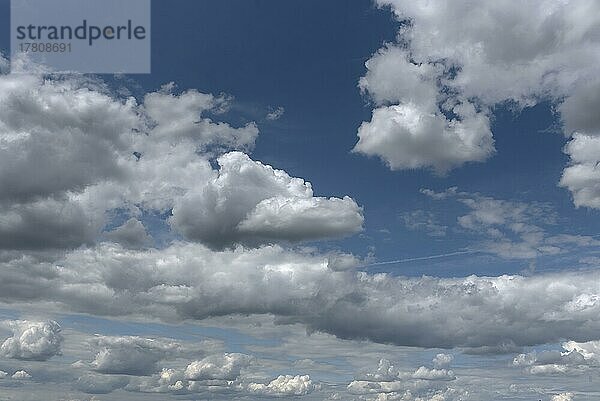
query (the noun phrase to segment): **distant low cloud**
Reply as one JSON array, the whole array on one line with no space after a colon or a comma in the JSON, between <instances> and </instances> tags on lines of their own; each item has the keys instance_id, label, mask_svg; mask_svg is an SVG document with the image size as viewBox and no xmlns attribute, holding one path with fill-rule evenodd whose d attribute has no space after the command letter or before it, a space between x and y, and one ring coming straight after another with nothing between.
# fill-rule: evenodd
<instances>
[{"instance_id":1,"label":"distant low cloud","mask_svg":"<svg viewBox=\"0 0 600 401\"><path fill-rule=\"evenodd\" d=\"M158 362L178 356L181 351L181 347L178 343L163 339L149 339L132 336L128 337L115 337L99 336L89 341L93 348L98 350L94 358L89 365L94 371L107 374L142 375L148 375L156 372Z\"/></svg>"},{"instance_id":2,"label":"distant low cloud","mask_svg":"<svg viewBox=\"0 0 600 401\"><path fill-rule=\"evenodd\" d=\"M13 331L13 335L5 340L0 347L0 356L16 359L27 360L44 361L61 353L61 347L63 340L61 333L61 329L58 323L54 321L44 321L46 322L20 320L14 321L5 321L1 324Z\"/></svg>"},{"instance_id":3,"label":"distant low cloud","mask_svg":"<svg viewBox=\"0 0 600 401\"><path fill-rule=\"evenodd\" d=\"M250 393L279 397L286 396L290 397L307 395L319 387L313 383L308 375L299 375L295 376L289 375L281 375L276 378L267 384L257 383L250 383L247 388Z\"/></svg>"},{"instance_id":4,"label":"distant low cloud","mask_svg":"<svg viewBox=\"0 0 600 401\"><path fill-rule=\"evenodd\" d=\"M395 366L388 359L381 359L376 370L365 373L349 383L347 388L349 393L359 395L373 395L372 399L417 401L418 400L462 400L465 394L448 385L448 383L457 380L452 370L440 369L432 369L422 366L411 372L401 370Z\"/></svg>"}]
</instances>

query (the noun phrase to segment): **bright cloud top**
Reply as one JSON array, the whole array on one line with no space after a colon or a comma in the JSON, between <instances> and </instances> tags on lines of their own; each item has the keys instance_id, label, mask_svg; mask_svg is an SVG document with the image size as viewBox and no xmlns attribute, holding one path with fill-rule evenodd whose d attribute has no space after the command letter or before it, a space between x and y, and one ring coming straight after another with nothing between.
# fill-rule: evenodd
<instances>
[{"instance_id":1,"label":"bright cloud top","mask_svg":"<svg viewBox=\"0 0 600 401\"><path fill-rule=\"evenodd\" d=\"M600 176L597 168L598 152L592 152L600 132L600 123L596 111L600 105L599 88L600 43L598 32L600 10L597 1L564 2L559 0L527 1L516 7L510 1L478 2L461 1L449 3L443 1L417 2L401 0L377 0L378 6L389 7L401 24L397 43L384 45L366 64L367 73L360 81L360 89L371 97L376 106L371 121L363 123L358 131L359 140L354 150L364 154L379 157L392 169L432 168L440 174L468 162L483 161L495 153L489 118L491 106L508 102L519 108L532 106L543 100L549 100L556 104L562 121L565 135L572 138L565 150L572 160L559 183L571 191L576 205L598 208L600 196Z\"/></svg>"}]
</instances>

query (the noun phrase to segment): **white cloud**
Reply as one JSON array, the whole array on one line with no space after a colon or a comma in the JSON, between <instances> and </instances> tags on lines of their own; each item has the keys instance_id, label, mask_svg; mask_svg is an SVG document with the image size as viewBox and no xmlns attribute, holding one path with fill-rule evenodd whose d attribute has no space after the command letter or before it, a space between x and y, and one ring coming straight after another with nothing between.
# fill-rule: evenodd
<instances>
[{"instance_id":1,"label":"white cloud","mask_svg":"<svg viewBox=\"0 0 600 401\"><path fill-rule=\"evenodd\" d=\"M257 383L250 383L247 387L248 391L252 393L275 396L302 396L310 393L319 387L313 383L308 375L298 375L294 376L290 375L281 375L267 384Z\"/></svg>"},{"instance_id":2,"label":"white cloud","mask_svg":"<svg viewBox=\"0 0 600 401\"><path fill-rule=\"evenodd\" d=\"M569 341L562 344L563 351L557 351L553 350L538 352L534 351L526 354L520 354L513 359L513 366L524 368L529 373L533 375L551 375L556 374L567 375L580 374L591 368L595 368L600 367L600 341L591 341L583 343L579 343L574 341Z\"/></svg>"},{"instance_id":3,"label":"white cloud","mask_svg":"<svg viewBox=\"0 0 600 401\"><path fill-rule=\"evenodd\" d=\"M250 357L247 355L236 353L219 355L212 355L198 361L191 362L185 369L185 378L189 380L234 380L238 378L242 369L246 367L250 362Z\"/></svg>"},{"instance_id":4,"label":"white cloud","mask_svg":"<svg viewBox=\"0 0 600 401\"><path fill-rule=\"evenodd\" d=\"M431 167L439 174L444 174L449 170L470 161L483 161L492 155L494 150L492 137L487 116L476 111L471 103L459 103L452 107L452 111L460 118L449 120L441 113L431 111L410 103L377 108L373 113L372 120L361 125L358 131L359 140L353 151L370 156L379 156L393 170L425 168Z\"/></svg>"},{"instance_id":5,"label":"white cloud","mask_svg":"<svg viewBox=\"0 0 600 401\"><path fill-rule=\"evenodd\" d=\"M551 401L572 401L574 398L574 394L569 392L570 393L563 393L552 396L552 397Z\"/></svg>"},{"instance_id":6,"label":"white cloud","mask_svg":"<svg viewBox=\"0 0 600 401\"><path fill-rule=\"evenodd\" d=\"M28 360L44 361L52 357L61 353L61 345L63 341L59 324L54 321L48 321L42 322L34 321L18 320L16 321L4 321L3 325L9 328L13 332L13 336L6 339L0 347L0 355L10 358Z\"/></svg>"},{"instance_id":7,"label":"white cloud","mask_svg":"<svg viewBox=\"0 0 600 401\"><path fill-rule=\"evenodd\" d=\"M579 133L575 133L565 148L565 152L570 156L570 165L564 169L559 185L566 188L572 193L575 206L580 207L600 208L600 136L587 135Z\"/></svg>"},{"instance_id":8,"label":"white cloud","mask_svg":"<svg viewBox=\"0 0 600 401\"><path fill-rule=\"evenodd\" d=\"M22 380L29 379L32 377L29 373L24 370L20 370L18 371L17 371L11 376L13 379Z\"/></svg>"},{"instance_id":9,"label":"white cloud","mask_svg":"<svg viewBox=\"0 0 600 401\"><path fill-rule=\"evenodd\" d=\"M440 353L441 354L437 354L433 360L433 364L435 369L441 369L448 368L451 364L454 359L454 356L450 354L446 354Z\"/></svg>"},{"instance_id":10,"label":"white cloud","mask_svg":"<svg viewBox=\"0 0 600 401\"><path fill-rule=\"evenodd\" d=\"M600 9L598 3L593 1L568 2L560 0L546 0L515 5L508 0L475 3L464 0L449 3L439 0L424 3L405 0L377 0L380 7L389 7L399 21L403 22L398 33L398 43L386 44L366 62L367 73L359 82L360 89L369 95L377 107L370 122L364 122L358 132L360 139L355 150L382 158L393 169L432 168L440 173L469 161L483 161L493 153L493 142L486 113L494 105L511 103L518 108L531 106L548 99L556 104L567 136L574 134L595 136L600 134L600 121L596 112L600 103L599 90L600 42L598 32ZM599 208L597 198L599 178L590 165L583 167L575 161L565 171L561 184L572 191L577 205ZM464 99L475 105L477 112L466 115L451 111L456 103L466 104ZM454 117L461 130L455 130L450 123Z\"/></svg>"},{"instance_id":11,"label":"white cloud","mask_svg":"<svg viewBox=\"0 0 600 401\"><path fill-rule=\"evenodd\" d=\"M397 368L388 359L381 359L375 372L367 373L348 384L347 389L351 394L364 395L374 395L376 400L449 400L460 399L461 393L449 388L446 382L457 380L453 372L445 369L430 369L424 366L420 367L413 372L403 371Z\"/></svg>"},{"instance_id":12,"label":"white cloud","mask_svg":"<svg viewBox=\"0 0 600 401\"><path fill-rule=\"evenodd\" d=\"M249 355L234 353L227 353L223 354L212 354L200 360L192 361L182 368L163 368L161 372L145 378L139 377L132 378L125 389L136 392L182 394L202 393L216 393L231 394L243 392L242 382L245 378L242 374L244 370L250 363L252 359Z\"/></svg>"},{"instance_id":13,"label":"white cloud","mask_svg":"<svg viewBox=\"0 0 600 401\"><path fill-rule=\"evenodd\" d=\"M228 108L229 98L221 96L217 98L211 94L204 94L192 89L177 95L173 93L174 84L170 83L162 87L160 91L147 94L144 98L143 106L146 113L154 126L149 134L160 141L167 143L176 143L185 139L191 140L202 150L215 146L219 148L230 149L251 150L258 134L258 129L253 122L241 128L234 128L223 122L215 123L209 118L202 116L208 112L218 113Z\"/></svg>"}]
</instances>

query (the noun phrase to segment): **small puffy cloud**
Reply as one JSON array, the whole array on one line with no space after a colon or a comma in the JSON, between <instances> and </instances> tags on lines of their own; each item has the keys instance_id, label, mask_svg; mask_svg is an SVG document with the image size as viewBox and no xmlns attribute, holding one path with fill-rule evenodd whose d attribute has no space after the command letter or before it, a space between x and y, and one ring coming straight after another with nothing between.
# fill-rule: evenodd
<instances>
[{"instance_id":1,"label":"small puffy cloud","mask_svg":"<svg viewBox=\"0 0 600 401\"><path fill-rule=\"evenodd\" d=\"M20 320L18 321L6 321L2 323L13 331L13 336L6 339L0 347L0 355L6 357L15 359L44 361L52 357L61 353L61 347L63 340L61 333L61 329L58 323L54 321L47 321L43 322Z\"/></svg>"},{"instance_id":2,"label":"small puffy cloud","mask_svg":"<svg viewBox=\"0 0 600 401\"><path fill-rule=\"evenodd\" d=\"M277 107L269 107L267 115L266 114L266 119L270 121L274 121L280 119L284 114L285 113L285 109L281 106Z\"/></svg>"},{"instance_id":3,"label":"small puffy cloud","mask_svg":"<svg viewBox=\"0 0 600 401\"><path fill-rule=\"evenodd\" d=\"M230 152L218 158L220 168L218 174L204 186L200 186L177 201L170 221L171 225L188 239L202 242L216 248L220 248L238 243L253 245L277 240L298 241L313 240L348 235L361 230L363 221L362 210L351 198L329 198L313 197L312 185L299 178L294 178L282 171L252 160L245 154L238 152Z\"/></svg>"},{"instance_id":4,"label":"small puffy cloud","mask_svg":"<svg viewBox=\"0 0 600 401\"><path fill-rule=\"evenodd\" d=\"M574 394L569 392L568 393L564 393L558 394L552 396L551 401L572 401L574 398Z\"/></svg>"},{"instance_id":5,"label":"small puffy cloud","mask_svg":"<svg viewBox=\"0 0 600 401\"><path fill-rule=\"evenodd\" d=\"M314 384L308 375L298 375L294 376L290 375L281 375L267 384L257 383L252 383L248 384L247 389L250 393L280 397L303 396L308 394L318 388L318 385Z\"/></svg>"},{"instance_id":6,"label":"small puffy cloud","mask_svg":"<svg viewBox=\"0 0 600 401\"><path fill-rule=\"evenodd\" d=\"M378 156L393 170L399 170L423 168L431 168L440 175L467 162L482 161L490 157L495 151L488 117L484 114L476 111L473 105L466 103L457 104L452 110L459 118L448 120L442 113L424 109L415 104L407 103L378 108L374 110L371 122L363 122L358 131L359 141L352 151L371 156Z\"/></svg>"},{"instance_id":7,"label":"small puffy cloud","mask_svg":"<svg viewBox=\"0 0 600 401\"><path fill-rule=\"evenodd\" d=\"M250 362L251 358L247 355L236 353L227 353L222 355L211 355L201 360L190 363L185 370L185 378L189 380L235 380L239 377L241 370L247 366Z\"/></svg>"},{"instance_id":8,"label":"small puffy cloud","mask_svg":"<svg viewBox=\"0 0 600 401\"><path fill-rule=\"evenodd\" d=\"M251 360L249 355L234 353L226 353L224 354L214 354L199 360L190 362L185 368L178 369L174 368L163 368L161 372L148 377L132 377L126 389L130 391L158 393L180 394L203 393L218 393L230 394L242 390L241 383L243 379L242 374L244 368L248 366Z\"/></svg>"},{"instance_id":9,"label":"small puffy cloud","mask_svg":"<svg viewBox=\"0 0 600 401\"><path fill-rule=\"evenodd\" d=\"M441 353L436 355L432 361L435 369L439 369L448 368L451 364L454 359L454 356L450 354L445 354Z\"/></svg>"},{"instance_id":10,"label":"small puffy cloud","mask_svg":"<svg viewBox=\"0 0 600 401\"><path fill-rule=\"evenodd\" d=\"M118 337L98 336L90 341L91 345L99 350L94 359L90 364L90 367L97 372L108 374L141 375L147 375L151 374L157 370L157 365L159 361L177 356L181 350L180 344L169 340L159 339L148 339L134 336L128 337Z\"/></svg>"},{"instance_id":11,"label":"small puffy cloud","mask_svg":"<svg viewBox=\"0 0 600 401\"><path fill-rule=\"evenodd\" d=\"M394 366L389 360L381 359L375 371L364 373L348 384L347 389L349 393L359 395L373 395L382 400L412 400L435 399L446 400L446 396L451 400L460 395L447 386L446 382L454 381L456 378L453 372L445 369L432 369L422 366L412 372L402 370Z\"/></svg>"},{"instance_id":12,"label":"small puffy cloud","mask_svg":"<svg viewBox=\"0 0 600 401\"><path fill-rule=\"evenodd\" d=\"M29 373L24 370L20 370L18 371L17 371L11 376L13 379L22 380L29 379L32 377Z\"/></svg>"},{"instance_id":13,"label":"small puffy cloud","mask_svg":"<svg viewBox=\"0 0 600 401\"><path fill-rule=\"evenodd\" d=\"M576 207L600 208L600 136L594 136L581 133L575 133L564 149L565 153L569 155L571 164L564 169L560 182L560 186L567 188L572 194L574 203Z\"/></svg>"}]
</instances>

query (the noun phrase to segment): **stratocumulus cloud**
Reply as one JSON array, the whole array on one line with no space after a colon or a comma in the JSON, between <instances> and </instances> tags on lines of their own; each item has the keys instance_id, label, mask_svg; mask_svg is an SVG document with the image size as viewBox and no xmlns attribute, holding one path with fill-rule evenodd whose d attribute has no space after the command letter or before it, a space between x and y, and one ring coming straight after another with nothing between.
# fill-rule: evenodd
<instances>
[{"instance_id":1,"label":"stratocumulus cloud","mask_svg":"<svg viewBox=\"0 0 600 401\"><path fill-rule=\"evenodd\" d=\"M0 291L3 301L56 302L71 310L103 315L129 315L141 312L164 319L197 319L234 314L273 314L282 322L303 322L309 329L324 331L347 339L367 339L378 342L427 347L494 347L498 349L547 343L566 338L581 341L595 340L600 323L597 317L600 289L596 271L524 276L479 277L475 276L454 279L394 277L388 274L369 274L350 270L334 271L328 268L328 259L319 255L293 252L275 246L214 252L205 246L179 243L162 250L131 250L112 244L102 244L94 248L72 251L61 261L36 263L25 258L2 263ZM32 293L23 294L17 290L26 284ZM44 278L34 274L39 270L48 272Z\"/></svg>"}]
</instances>

